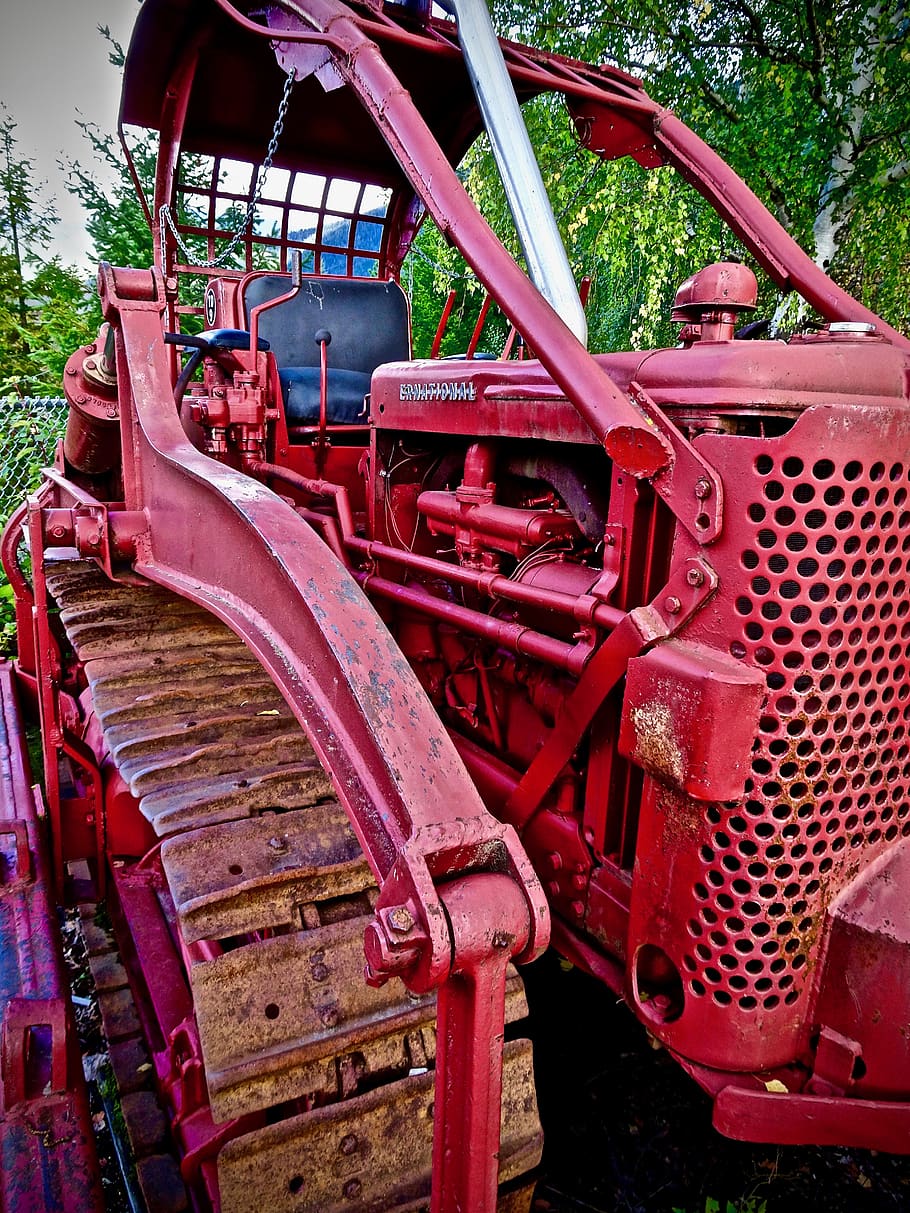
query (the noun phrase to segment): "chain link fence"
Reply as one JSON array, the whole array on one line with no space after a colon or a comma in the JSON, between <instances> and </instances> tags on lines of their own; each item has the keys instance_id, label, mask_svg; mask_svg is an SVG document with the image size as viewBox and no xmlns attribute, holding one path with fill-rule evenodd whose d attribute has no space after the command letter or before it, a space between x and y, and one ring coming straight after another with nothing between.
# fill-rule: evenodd
<instances>
[{"instance_id":1,"label":"chain link fence","mask_svg":"<svg viewBox=\"0 0 910 1213\"><path fill-rule=\"evenodd\" d=\"M0 400L0 525L4 525L11 514L27 495L39 485L40 469L52 462L57 441L63 436L67 417L67 407L64 399L30 397L22 399L12 398Z\"/></svg>"},{"instance_id":2,"label":"chain link fence","mask_svg":"<svg viewBox=\"0 0 910 1213\"><path fill-rule=\"evenodd\" d=\"M62 398L0 398L0 527L4 526L15 509L40 483L40 470L52 462L57 441L63 436L67 417L67 404ZM0 655L13 653L15 649L15 633L11 588L0 568Z\"/></svg>"}]
</instances>

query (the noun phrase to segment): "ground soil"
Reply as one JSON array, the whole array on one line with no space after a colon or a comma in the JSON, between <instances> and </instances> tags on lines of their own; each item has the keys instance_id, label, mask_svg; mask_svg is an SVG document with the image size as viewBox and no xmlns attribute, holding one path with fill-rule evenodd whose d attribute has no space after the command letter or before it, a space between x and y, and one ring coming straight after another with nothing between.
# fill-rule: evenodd
<instances>
[{"instance_id":1,"label":"ground soil","mask_svg":"<svg viewBox=\"0 0 910 1213\"><path fill-rule=\"evenodd\" d=\"M860 1150L756 1146L724 1139L711 1128L711 1102L665 1051L652 1049L642 1026L608 989L576 970L566 972L555 957L548 956L524 971L529 997L539 1100L546 1141L535 1213L704 1213L713 1209L728 1213L728 1201L737 1213L777 1213L891 1213L910 1210L910 1159Z\"/></svg>"}]
</instances>

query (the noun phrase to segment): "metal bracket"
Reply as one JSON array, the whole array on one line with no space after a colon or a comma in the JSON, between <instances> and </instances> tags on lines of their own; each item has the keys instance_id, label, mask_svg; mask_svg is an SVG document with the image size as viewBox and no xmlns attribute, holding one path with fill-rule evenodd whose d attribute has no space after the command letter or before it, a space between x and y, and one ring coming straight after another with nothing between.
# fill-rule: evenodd
<instances>
[{"instance_id":1,"label":"metal bracket","mask_svg":"<svg viewBox=\"0 0 910 1213\"><path fill-rule=\"evenodd\" d=\"M706 462L679 430L669 421L641 385L633 381L630 385L631 398L653 423L672 450L672 461L651 478L655 490L665 501L679 521L700 544L709 544L718 538L722 530L724 497L723 482L718 472Z\"/></svg>"},{"instance_id":2,"label":"metal bracket","mask_svg":"<svg viewBox=\"0 0 910 1213\"><path fill-rule=\"evenodd\" d=\"M521 831L539 809L544 798L574 753L607 695L625 674L630 659L642 653L653 644L678 632L713 592L718 582L717 575L707 562L699 558L690 558L678 566L665 586L650 604L631 610L604 641L591 659L572 694L566 701L555 727L518 784L504 809L505 819Z\"/></svg>"},{"instance_id":3,"label":"metal bracket","mask_svg":"<svg viewBox=\"0 0 910 1213\"><path fill-rule=\"evenodd\" d=\"M23 820L0 821L0 837L9 836L14 840L12 861L2 879L0 886L0 897L30 882L33 878L32 862L27 823Z\"/></svg>"},{"instance_id":4,"label":"metal bracket","mask_svg":"<svg viewBox=\"0 0 910 1213\"><path fill-rule=\"evenodd\" d=\"M605 528L603 544L603 572L588 593L601 602L608 603L618 584L622 575L625 559L626 533L622 525L609 525Z\"/></svg>"},{"instance_id":5,"label":"metal bracket","mask_svg":"<svg viewBox=\"0 0 910 1213\"><path fill-rule=\"evenodd\" d=\"M111 562L115 559L132 559L136 554L136 538L148 529L147 520L142 512L114 509L83 493L71 507L55 507L41 511L44 544L49 547L75 547L81 556L96 559L110 578L116 577ZM54 469L44 469L45 478L69 496L73 497L73 486Z\"/></svg>"},{"instance_id":6,"label":"metal bracket","mask_svg":"<svg viewBox=\"0 0 910 1213\"><path fill-rule=\"evenodd\" d=\"M32 1097L66 1093L67 1087L67 1023L66 1004L62 998L33 999L18 997L9 1000L3 1015L0 1055L2 1062L2 1091L4 1112L8 1112L21 1103ZM37 1038L33 1036L32 1029L46 1027L50 1029L50 1071L41 1075L42 1087L34 1093L29 1092L28 1074L32 1050L37 1046Z\"/></svg>"}]
</instances>

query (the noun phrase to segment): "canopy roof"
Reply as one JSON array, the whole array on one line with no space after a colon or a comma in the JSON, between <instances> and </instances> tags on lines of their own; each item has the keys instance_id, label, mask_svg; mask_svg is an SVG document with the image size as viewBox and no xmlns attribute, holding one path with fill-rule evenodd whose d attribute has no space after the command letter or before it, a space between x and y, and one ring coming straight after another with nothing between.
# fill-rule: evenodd
<instances>
[{"instance_id":1,"label":"canopy roof","mask_svg":"<svg viewBox=\"0 0 910 1213\"><path fill-rule=\"evenodd\" d=\"M215 0L145 0L139 13L126 62L121 115L123 122L162 131L171 120L168 94L193 48L199 50L190 88L182 140L184 150L255 162L263 159L274 125L284 78L268 40L246 30ZM344 5L345 13L367 32L414 101L449 163L457 163L483 127L458 43L454 22L417 20L402 4ZM295 85L276 164L350 176L393 188L403 185L403 174L374 120L350 87L327 92L314 74ZM504 42L507 61L520 101L549 90L585 94L592 85L647 100L639 82L619 71L587 65ZM260 24L262 5L243 0L238 7Z\"/></svg>"}]
</instances>

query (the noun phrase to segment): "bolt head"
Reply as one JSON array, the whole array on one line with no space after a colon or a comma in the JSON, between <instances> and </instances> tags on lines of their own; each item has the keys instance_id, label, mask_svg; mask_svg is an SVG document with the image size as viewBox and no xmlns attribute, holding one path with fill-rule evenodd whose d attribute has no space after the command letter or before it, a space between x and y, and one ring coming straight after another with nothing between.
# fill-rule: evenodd
<instances>
[{"instance_id":1,"label":"bolt head","mask_svg":"<svg viewBox=\"0 0 910 1213\"><path fill-rule=\"evenodd\" d=\"M579 919L583 918L585 910L584 902L580 900L576 900L571 903L570 909L573 915Z\"/></svg>"},{"instance_id":2,"label":"bolt head","mask_svg":"<svg viewBox=\"0 0 910 1213\"><path fill-rule=\"evenodd\" d=\"M405 934L414 928L414 920L412 914L406 906L400 906L390 909L386 917L389 928L394 932L400 934Z\"/></svg>"},{"instance_id":3,"label":"bolt head","mask_svg":"<svg viewBox=\"0 0 910 1213\"><path fill-rule=\"evenodd\" d=\"M679 613L681 609L681 602L679 598L674 596L668 596L663 603L667 614L674 615Z\"/></svg>"},{"instance_id":4,"label":"bolt head","mask_svg":"<svg viewBox=\"0 0 910 1213\"><path fill-rule=\"evenodd\" d=\"M339 1146L341 1154L349 1156L356 1152L358 1144L358 1140L356 1134L347 1134L342 1139Z\"/></svg>"},{"instance_id":5,"label":"bolt head","mask_svg":"<svg viewBox=\"0 0 910 1213\"><path fill-rule=\"evenodd\" d=\"M356 1179L351 1179L344 1184L343 1191L344 1198L353 1199L358 1197L362 1191L362 1185L360 1181Z\"/></svg>"},{"instance_id":6,"label":"bolt head","mask_svg":"<svg viewBox=\"0 0 910 1213\"><path fill-rule=\"evenodd\" d=\"M273 836L268 841L268 845L271 850L278 852L283 852L288 850L288 841L278 836Z\"/></svg>"},{"instance_id":7,"label":"bolt head","mask_svg":"<svg viewBox=\"0 0 910 1213\"><path fill-rule=\"evenodd\" d=\"M711 493L711 483L705 478L699 478L694 485L694 493L696 498L700 500L705 500Z\"/></svg>"},{"instance_id":8,"label":"bolt head","mask_svg":"<svg viewBox=\"0 0 910 1213\"><path fill-rule=\"evenodd\" d=\"M687 584L693 587L698 587L704 584L705 578L704 573L699 568L692 568L687 571L686 578Z\"/></svg>"}]
</instances>

